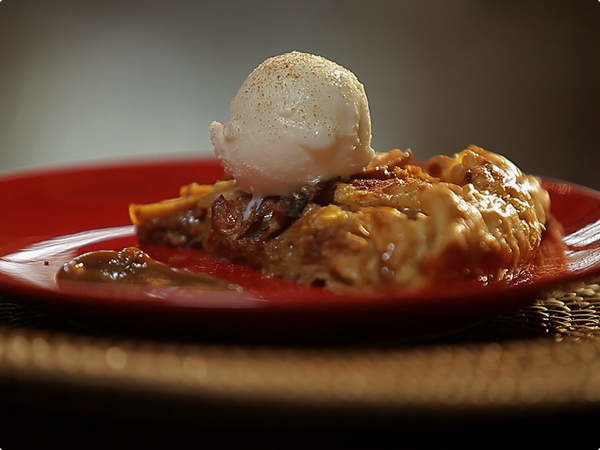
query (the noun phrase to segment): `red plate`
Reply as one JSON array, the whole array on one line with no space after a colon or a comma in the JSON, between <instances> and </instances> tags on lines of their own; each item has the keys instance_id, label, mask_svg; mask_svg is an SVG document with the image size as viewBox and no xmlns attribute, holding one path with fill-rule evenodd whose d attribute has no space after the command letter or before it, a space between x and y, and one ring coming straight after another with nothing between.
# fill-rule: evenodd
<instances>
[{"instance_id":1,"label":"red plate","mask_svg":"<svg viewBox=\"0 0 600 450\"><path fill-rule=\"evenodd\" d=\"M120 249L137 243L128 215L128 204L145 203L176 196L181 185L193 182L212 183L223 175L217 161L193 159L127 163L114 165L48 170L10 175L0 178L0 193L3 215L0 225L0 291L16 296L21 301L62 308L68 312L108 313L141 322L172 323L225 330L236 330L240 328L300 330L333 329L341 325L391 327L400 330L433 330L441 324L480 318L521 305L531 300L542 290L600 272L600 192L559 181L543 180L552 197L552 211L555 218L544 238L540 260L531 271L512 281L485 285L474 281L430 286L417 290L333 293L320 288L301 286L288 281L266 277L247 267L212 258L199 250L156 247L142 248L155 258L178 268L207 272L241 285L244 291L197 291L189 288L111 285L83 283L71 286L57 285L55 275L63 263L84 252L97 249Z\"/></svg>"}]
</instances>

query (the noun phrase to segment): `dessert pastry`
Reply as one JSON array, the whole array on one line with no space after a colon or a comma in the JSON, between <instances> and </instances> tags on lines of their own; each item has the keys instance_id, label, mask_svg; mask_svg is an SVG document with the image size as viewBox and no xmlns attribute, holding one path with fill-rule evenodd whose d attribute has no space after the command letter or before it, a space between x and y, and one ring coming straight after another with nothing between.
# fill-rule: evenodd
<instances>
[{"instance_id":1,"label":"dessert pastry","mask_svg":"<svg viewBox=\"0 0 600 450\"><path fill-rule=\"evenodd\" d=\"M131 205L130 215L141 243L199 247L214 255L253 266L275 276L330 287L385 287L414 286L429 282L459 279L500 280L515 276L531 263L541 242L549 212L549 197L537 178L524 174L504 157L472 146L451 157L436 156L422 166L415 164L411 151L393 150L387 153L375 153L371 146L371 122L365 89L352 72L319 56L294 52L267 59L248 76L231 104L231 120L226 125L214 121L208 129L216 153L225 168L226 179L213 185L194 184L182 187L179 198L148 205Z\"/></svg>"},{"instance_id":2,"label":"dessert pastry","mask_svg":"<svg viewBox=\"0 0 600 450\"><path fill-rule=\"evenodd\" d=\"M131 205L130 214L141 243L199 247L212 254L250 265L273 275L308 284L318 284L330 287L383 287L414 286L427 282L461 279L499 280L515 276L532 262L541 241L549 211L549 197L536 177L523 174L515 165L502 156L471 146L453 157L439 156L432 158L422 167L414 164L412 153L398 150L378 154L362 171L344 180L337 179L304 186L294 193L283 196L269 196L259 200L240 189L236 180L220 181L213 185L194 184L182 187L180 198L147 205Z\"/></svg>"}]
</instances>

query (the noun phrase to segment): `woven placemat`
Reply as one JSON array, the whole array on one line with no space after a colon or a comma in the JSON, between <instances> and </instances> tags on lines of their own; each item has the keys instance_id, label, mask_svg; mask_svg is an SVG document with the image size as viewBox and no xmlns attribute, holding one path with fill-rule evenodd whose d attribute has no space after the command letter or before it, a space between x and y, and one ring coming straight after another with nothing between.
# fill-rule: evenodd
<instances>
[{"instance_id":1,"label":"woven placemat","mask_svg":"<svg viewBox=\"0 0 600 450\"><path fill-rule=\"evenodd\" d=\"M473 329L471 335L476 338L479 334L487 339L547 337L557 341L567 339L596 338L600 337L600 285L597 278L581 282L548 292L536 299L529 305L512 312L501 315L489 322Z\"/></svg>"},{"instance_id":2,"label":"woven placemat","mask_svg":"<svg viewBox=\"0 0 600 450\"><path fill-rule=\"evenodd\" d=\"M223 344L141 338L89 335L76 325L4 299L0 304L0 379L2 386L27 386L44 384L61 387L100 388L115 392L150 393L201 405L251 402L345 409L353 407L366 409L425 411L508 411L547 407L596 408L600 405L600 286L593 280L549 293L525 307L454 335L431 342L392 346L322 346L318 347Z\"/></svg>"}]
</instances>

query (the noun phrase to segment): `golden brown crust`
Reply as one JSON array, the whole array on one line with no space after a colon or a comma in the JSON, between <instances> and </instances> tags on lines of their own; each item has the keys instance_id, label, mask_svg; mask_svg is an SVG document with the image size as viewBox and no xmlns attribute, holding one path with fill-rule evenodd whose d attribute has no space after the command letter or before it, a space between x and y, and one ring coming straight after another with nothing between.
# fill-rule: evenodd
<instances>
[{"instance_id":1,"label":"golden brown crust","mask_svg":"<svg viewBox=\"0 0 600 450\"><path fill-rule=\"evenodd\" d=\"M525 175L507 159L472 145L453 157L436 156L421 167L414 165L412 153L398 150L380 154L360 173L345 181L335 180L314 186L307 186L292 196L255 199L239 190L234 181L221 182L211 186L194 185L182 188L182 198L171 202L131 207L132 219L137 226L139 239L144 242L199 246L211 253L248 264L272 274L309 284L318 282L330 287L344 286L371 287L417 285L424 282L463 278L502 279L516 275L535 258L549 212L549 198L536 177Z\"/></svg>"}]
</instances>

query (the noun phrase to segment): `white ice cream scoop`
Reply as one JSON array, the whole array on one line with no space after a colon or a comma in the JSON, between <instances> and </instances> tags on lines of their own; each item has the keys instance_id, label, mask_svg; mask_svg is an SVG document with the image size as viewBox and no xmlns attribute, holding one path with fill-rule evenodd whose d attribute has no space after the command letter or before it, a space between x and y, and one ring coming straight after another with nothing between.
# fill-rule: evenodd
<instances>
[{"instance_id":1,"label":"white ice cream scoop","mask_svg":"<svg viewBox=\"0 0 600 450\"><path fill-rule=\"evenodd\" d=\"M241 189L256 196L283 195L290 194L304 185L339 177L345 177L358 172L372 159L370 113L364 88L353 73L341 66L322 57L300 52L292 52L267 59L254 70L243 83L230 105L231 119L226 125L214 121L209 127L210 137L216 153L227 173L236 179Z\"/></svg>"}]
</instances>

